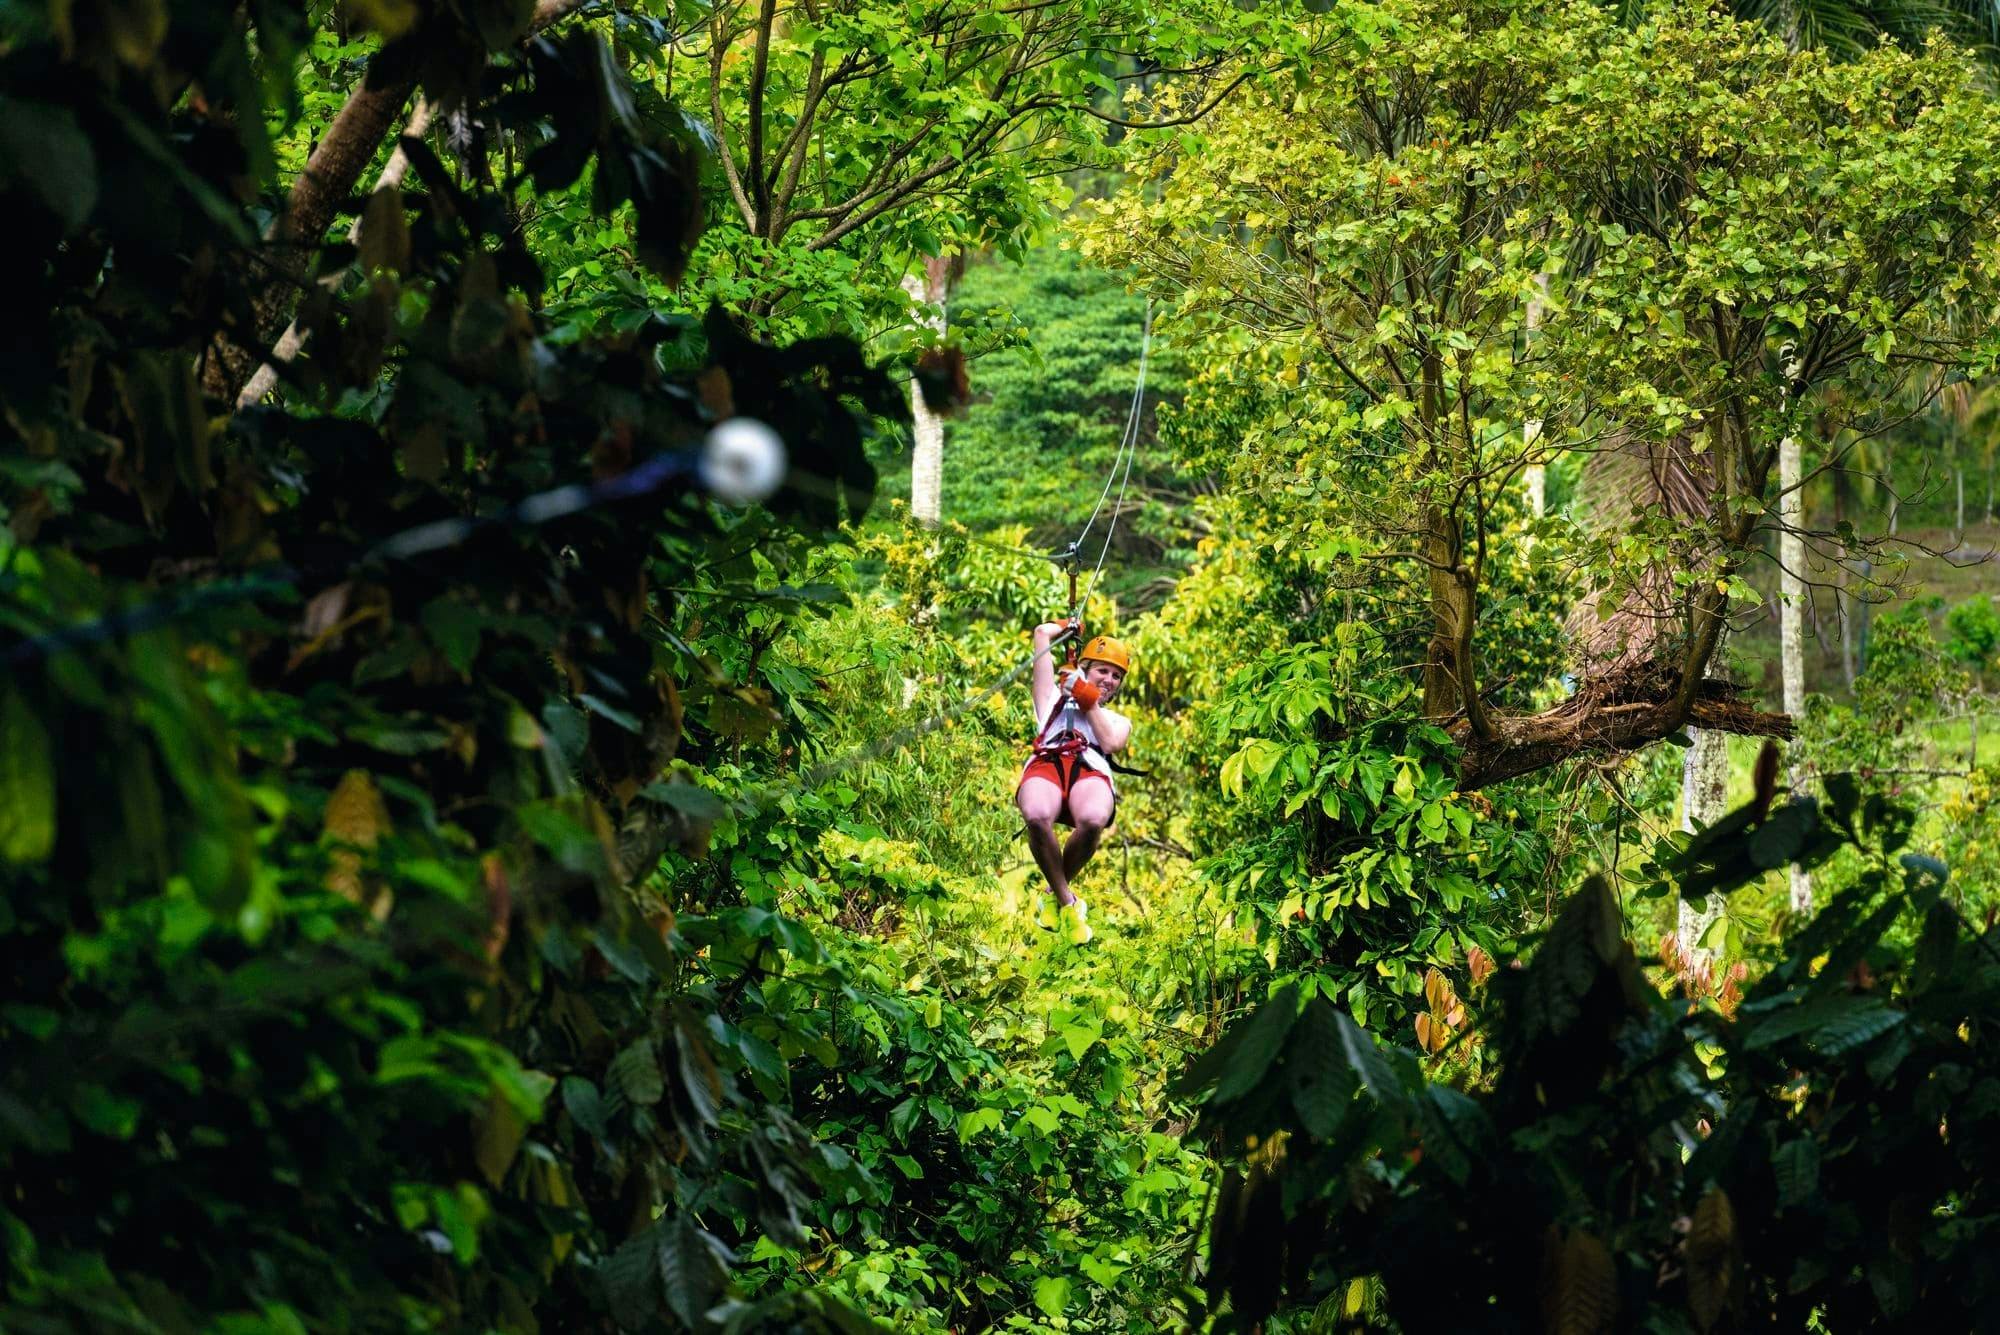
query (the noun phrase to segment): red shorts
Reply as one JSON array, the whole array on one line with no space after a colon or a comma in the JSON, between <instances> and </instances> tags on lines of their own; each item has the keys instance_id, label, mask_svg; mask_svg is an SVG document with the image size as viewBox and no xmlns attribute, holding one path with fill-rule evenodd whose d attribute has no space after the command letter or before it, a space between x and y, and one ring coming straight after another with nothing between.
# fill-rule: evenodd
<instances>
[{"instance_id":1,"label":"red shorts","mask_svg":"<svg viewBox=\"0 0 2000 1335\"><path fill-rule=\"evenodd\" d=\"M1057 786L1063 794L1063 804L1057 818L1057 823L1074 828L1075 822L1069 808L1069 794L1077 784L1089 779L1101 780L1110 786L1111 781L1109 776L1084 764L1081 759L1058 756L1036 755L1029 763L1021 775L1021 783L1031 778L1043 779ZM1115 822L1115 790L1111 821L1107 821L1107 829Z\"/></svg>"}]
</instances>

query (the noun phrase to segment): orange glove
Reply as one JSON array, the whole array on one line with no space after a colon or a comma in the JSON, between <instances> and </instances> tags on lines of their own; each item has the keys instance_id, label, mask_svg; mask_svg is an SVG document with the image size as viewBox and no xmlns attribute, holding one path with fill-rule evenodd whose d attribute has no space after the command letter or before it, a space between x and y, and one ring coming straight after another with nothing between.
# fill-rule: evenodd
<instances>
[{"instance_id":1,"label":"orange glove","mask_svg":"<svg viewBox=\"0 0 2000 1335\"><path fill-rule=\"evenodd\" d=\"M1081 708L1087 711L1096 707L1100 703L1101 697L1100 689L1092 683L1079 677L1074 682L1070 690L1071 696Z\"/></svg>"}]
</instances>

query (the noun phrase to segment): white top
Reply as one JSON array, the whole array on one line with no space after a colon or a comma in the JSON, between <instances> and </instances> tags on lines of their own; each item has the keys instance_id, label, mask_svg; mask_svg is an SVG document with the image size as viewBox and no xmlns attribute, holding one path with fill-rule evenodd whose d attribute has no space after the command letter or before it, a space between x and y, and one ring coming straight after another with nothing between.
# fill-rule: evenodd
<instances>
[{"instance_id":1,"label":"white top","mask_svg":"<svg viewBox=\"0 0 2000 1335\"><path fill-rule=\"evenodd\" d=\"M1048 722L1036 739L1035 746L1054 745L1059 737L1068 732L1077 733L1086 742L1086 749L1081 752L1081 759L1086 766L1113 782L1115 794L1115 779L1107 759L1098 748L1099 739L1085 712L1072 697L1064 694L1060 708L1054 710ZM1027 763L1032 764L1032 754Z\"/></svg>"}]
</instances>

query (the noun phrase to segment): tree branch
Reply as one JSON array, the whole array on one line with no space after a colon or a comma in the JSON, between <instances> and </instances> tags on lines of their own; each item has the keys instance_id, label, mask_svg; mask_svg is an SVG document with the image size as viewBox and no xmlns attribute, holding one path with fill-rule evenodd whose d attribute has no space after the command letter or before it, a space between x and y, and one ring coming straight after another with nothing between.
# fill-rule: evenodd
<instances>
[{"instance_id":1,"label":"tree branch","mask_svg":"<svg viewBox=\"0 0 2000 1335\"><path fill-rule=\"evenodd\" d=\"M754 193L755 215L751 229L756 234L769 219L769 194L763 164L763 102L768 73L768 59L777 0L762 0L757 23L751 78L747 98L748 123L746 142L747 159L745 172Z\"/></svg>"},{"instance_id":2,"label":"tree branch","mask_svg":"<svg viewBox=\"0 0 2000 1335\"><path fill-rule=\"evenodd\" d=\"M1688 725L1738 735L1790 738L1794 723L1788 715L1761 711L1742 697L1742 689L1726 682L1701 679L1685 716L1678 705L1678 672L1666 665L1648 660L1586 682L1577 694L1554 708L1532 715L1494 718L1492 738L1475 737L1464 721L1450 729L1461 747L1459 790L1471 791L1590 754L1624 754L1667 738Z\"/></svg>"},{"instance_id":3,"label":"tree branch","mask_svg":"<svg viewBox=\"0 0 2000 1335\"><path fill-rule=\"evenodd\" d=\"M717 137L717 156L723 167L726 181L747 230L756 235L757 211L746 191L730 148L723 112L721 91L723 65L728 50L734 39L726 30L722 9L718 6L714 25L711 30L709 83L711 122Z\"/></svg>"}]
</instances>

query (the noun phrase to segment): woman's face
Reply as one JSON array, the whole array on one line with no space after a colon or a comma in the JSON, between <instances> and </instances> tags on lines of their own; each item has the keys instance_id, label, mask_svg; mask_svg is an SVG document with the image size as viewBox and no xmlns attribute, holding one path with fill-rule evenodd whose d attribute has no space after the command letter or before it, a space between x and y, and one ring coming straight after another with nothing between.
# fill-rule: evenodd
<instances>
[{"instance_id":1,"label":"woman's face","mask_svg":"<svg viewBox=\"0 0 2000 1335\"><path fill-rule=\"evenodd\" d=\"M1090 660L1083 665L1083 674L1086 680L1098 688L1101 698L1108 699L1116 694L1125 676L1125 670L1112 663L1099 660Z\"/></svg>"}]
</instances>

